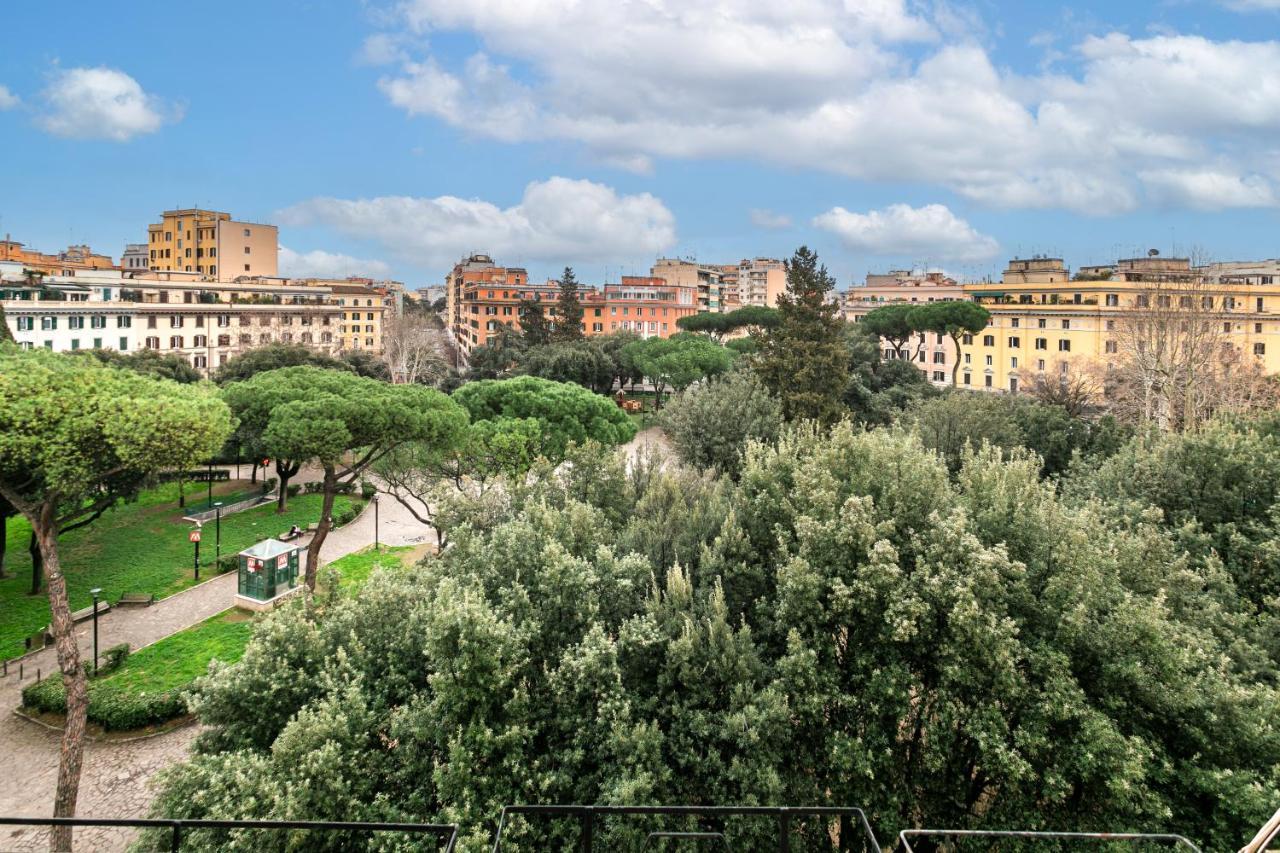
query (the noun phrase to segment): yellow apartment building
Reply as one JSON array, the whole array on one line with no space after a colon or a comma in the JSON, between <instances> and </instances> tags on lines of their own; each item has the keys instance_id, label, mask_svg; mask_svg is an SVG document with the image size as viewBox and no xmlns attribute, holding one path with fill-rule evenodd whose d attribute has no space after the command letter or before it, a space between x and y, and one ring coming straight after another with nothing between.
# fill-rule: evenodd
<instances>
[{"instance_id":1,"label":"yellow apartment building","mask_svg":"<svg viewBox=\"0 0 1280 853\"><path fill-rule=\"evenodd\" d=\"M175 271L199 273L224 281L232 281L240 277L275 277L278 273L278 231L277 226L233 220L229 213L194 208L163 211L161 222L149 225L147 246L151 271Z\"/></svg>"}]
</instances>

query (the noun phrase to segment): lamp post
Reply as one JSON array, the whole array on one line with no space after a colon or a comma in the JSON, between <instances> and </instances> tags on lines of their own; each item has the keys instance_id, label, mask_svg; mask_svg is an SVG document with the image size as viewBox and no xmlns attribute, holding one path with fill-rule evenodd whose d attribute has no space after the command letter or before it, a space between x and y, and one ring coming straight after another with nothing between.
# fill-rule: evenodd
<instances>
[{"instance_id":1,"label":"lamp post","mask_svg":"<svg viewBox=\"0 0 1280 853\"><path fill-rule=\"evenodd\" d=\"M220 561L220 518L223 502L214 502L215 516L215 574Z\"/></svg>"},{"instance_id":2,"label":"lamp post","mask_svg":"<svg viewBox=\"0 0 1280 853\"><path fill-rule=\"evenodd\" d=\"M213 484L212 467L212 461L209 461L207 467L208 489L207 505L212 505L212 488Z\"/></svg>"},{"instance_id":3,"label":"lamp post","mask_svg":"<svg viewBox=\"0 0 1280 853\"><path fill-rule=\"evenodd\" d=\"M99 643L98 618L98 609L99 597L102 591L102 588L94 588L90 590L93 600L93 648L94 652L93 663L93 670L95 677L98 671Z\"/></svg>"},{"instance_id":4,"label":"lamp post","mask_svg":"<svg viewBox=\"0 0 1280 853\"><path fill-rule=\"evenodd\" d=\"M199 522L197 522L197 528L189 532L189 540L194 544L193 568L195 581L199 582L199 553L201 534Z\"/></svg>"},{"instance_id":5,"label":"lamp post","mask_svg":"<svg viewBox=\"0 0 1280 853\"><path fill-rule=\"evenodd\" d=\"M379 504L378 495L375 493L372 497L372 501L374 506L375 522L375 552L379 551L379 521L378 510Z\"/></svg>"}]
</instances>

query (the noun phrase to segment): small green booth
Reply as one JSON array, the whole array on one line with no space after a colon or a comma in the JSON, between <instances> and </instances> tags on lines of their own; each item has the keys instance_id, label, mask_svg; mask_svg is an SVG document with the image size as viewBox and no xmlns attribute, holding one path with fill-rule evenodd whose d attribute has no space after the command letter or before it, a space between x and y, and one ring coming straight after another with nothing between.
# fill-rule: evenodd
<instances>
[{"instance_id":1,"label":"small green booth","mask_svg":"<svg viewBox=\"0 0 1280 853\"><path fill-rule=\"evenodd\" d=\"M252 610L270 610L278 600L296 591L298 586L299 547L274 539L266 539L239 553L238 584L235 605Z\"/></svg>"}]
</instances>

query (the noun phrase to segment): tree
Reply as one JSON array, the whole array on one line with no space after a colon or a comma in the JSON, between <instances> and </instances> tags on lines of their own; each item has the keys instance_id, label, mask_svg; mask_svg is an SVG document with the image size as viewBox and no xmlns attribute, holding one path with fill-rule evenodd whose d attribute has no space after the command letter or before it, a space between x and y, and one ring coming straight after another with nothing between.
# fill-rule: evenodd
<instances>
[{"instance_id":1,"label":"tree","mask_svg":"<svg viewBox=\"0 0 1280 853\"><path fill-rule=\"evenodd\" d=\"M576 341L559 342L529 349L521 360L518 369L519 374L541 377L559 382L572 382L600 394L608 394L612 387L617 370L613 361L595 341L581 339Z\"/></svg>"},{"instance_id":2,"label":"tree","mask_svg":"<svg viewBox=\"0 0 1280 853\"><path fill-rule=\"evenodd\" d=\"M501 326L496 335L490 337L485 345L474 350L470 355L467 367L467 379L495 379L508 377L515 370L529 348L525 336L505 326Z\"/></svg>"},{"instance_id":3,"label":"tree","mask_svg":"<svg viewBox=\"0 0 1280 853\"><path fill-rule=\"evenodd\" d=\"M536 299L521 299L517 308L517 312L520 329L526 344L531 347L544 345L550 342L552 337L552 326L544 311L543 304Z\"/></svg>"},{"instance_id":4,"label":"tree","mask_svg":"<svg viewBox=\"0 0 1280 853\"><path fill-rule=\"evenodd\" d=\"M723 373L732 365L734 353L706 337L689 333L681 333L668 338L653 337L628 344L623 348L629 355L637 370L653 382L656 395L655 404L661 408L663 390L669 385L678 392L700 380Z\"/></svg>"},{"instance_id":5,"label":"tree","mask_svg":"<svg viewBox=\"0 0 1280 853\"><path fill-rule=\"evenodd\" d=\"M130 353L122 353L115 350L97 348L77 351L87 357L91 357L106 365L134 371L157 378L168 379L184 384L198 382L203 378L200 372L183 356L173 353L162 354L155 350L147 349L137 350Z\"/></svg>"},{"instance_id":6,"label":"tree","mask_svg":"<svg viewBox=\"0 0 1280 853\"><path fill-rule=\"evenodd\" d=\"M60 818L74 816L83 752L87 705L86 677L73 631L69 598L57 548L59 534L135 494L146 479L164 469L186 466L217 452L232 427L228 408L206 390L102 366L93 360L59 355L44 350L22 351L11 345L0 345L0 496L28 519L37 540L50 603L51 623L67 704L53 813ZM51 850L71 849L70 828L55 828L51 833Z\"/></svg>"},{"instance_id":7,"label":"tree","mask_svg":"<svg viewBox=\"0 0 1280 853\"><path fill-rule=\"evenodd\" d=\"M672 400L663 417L663 425L681 459L697 468L711 468L724 474L735 475L741 464L742 453L750 441L770 442L777 438L782 426L782 410L779 402L751 371L737 370L698 386L686 390Z\"/></svg>"},{"instance_id":8,"label":"tree","mask_svg":"<svg viewBox=\"0 0 1280 853\"><path fill-rule=\"evenodd\" d=\"M584 309L581 302L578 283L571 267L566 266L559 284L559 293L557 307L557 317L550 336L552 341L578 341L584 337L583 328Z\"/></svg>"},{"instance_id":9,"label":"tree","mask_svg":"<svg viewBox=\"0 0 1280 853\"><path fill-rule=\"evenodd\" d=\"M388 362L371 351L360 349L344 350L339 356L338 360L352 370L356 375L388 382L393 381L392 372ZM313 365L319 367L327 367L322 363Z\"/></svg>"},{"instance_id":10,"label":"tree","mask_svg":"<svg viewBox=\"0 0 1280 853\"><path fill-rule=\"evenodd\" d=\"M848 362L838 305L827 300L835 281L818 261L818 255L802 246L787 263L787 289L778 300L779 323L764 336L755 368L766 385L781 400L787 420L813 419L826 424L838 420L845 411L840 399L847 382Z\"/></svg>"},{"instance_id":11,"label":"tree","mask_svg":"<svg viewBox=\"0 0 1280 853\"><path fill-rule=\"evenodd\" d=\"M866 323L851 323L845 325L845 343L849 356L849 377L842 399L855 420L860 424L885 426L894 423L902 413L920 401L937 395L939 391L929 382L926 374L908 360L883 359L879 337L864 327Z\"/></svg>"},{"instance_id":12,"label":"tree","mask_svg":"<svg viewBox=\"0 0 1280 853\"><path fill-rule=\"evenodd\" d=\"M780 315L777 309L761 306L745 306L731 312L723 313L700 312L677 319L676 324L682 331L705 333L719 341L726 334L744 329L759 331L777 326L780 321Z\"/></svg>"},{"instance_id":13,"label":"tree","mask_svg":"<svg viewBox=\"0 0 1280 853\"><path fill-rule=\"evenodd\" d=\"M448 363L444 354L444 332L430 320L436 316L418 310L406 311L384 322L383 342L392 381L400 383L438 385L448 371Z\"/></svg>"},{"instance_id":14,"label":"tree","mask_svg":"<svg viewBox=\"0 0 1280 853\"><path fill-rule=\"evenodd\" d=\"M273 458L288 460L294 466L312 460L322 468L322 508L315 533L308 546L305 580L308 589L314 591L320 551L332 525L332 505L340 488L357 480L370 466L405 442L416 441L445 447L456 441L466 425L466 415L456 403L438 391L420 386L394 385L347 373L311 367L292 367L263 373L225 389L228 403L259 431L261 448Z\"/></svg>"},{"instance_id":15,"label":"tree","mask_svg":"<svg viewBox=\"0 0 1280 853\"><path fill-rule=\"evenodd\" d=\"M590 440L609 446L625 443L634 436L636 429L630 418L610 400L577 385L552 381L532 376L523 376L505 380L485 380L469 383L454 393L453 399L467 410L473 423L530 418L538 421L541 433L535 453L555 462L562 460L570 443L580 444Z\"/></svg>"},{"instance_id":16,"label":"tree","mask_svg":"<svg viewBox=\"0 0 1280 853\"><path fill-rule=\"evenodd\" d=\"M957 354L952 369L951 383L953 388L957 386L958 371L962 360L962 335L982 333L990 319L990 312L976 303L958 300L934 302L916 306L908 315L908 322L919 331L928 331L948 335L952 340Z\"/></svg>"},{"instance_id":17,"label":"tree","mask_svg":"<svg viewBox=\"0 0 1280 853\"><path fill-rule=\"evenodd\" d=\"M1105 375L1096 365L1075 363L1061 360L1054 362L1048 371L1018 370L1019 387L1041 403L1060 407L1073 417L1079 418L1093 412L1102 404L1105 391Z\"/></svg>"},{"instance_id":18,"label":"tree","mask_svg":"<svg viewBox=\"0 0 1280 853\"><path fill-rule=\"evenodd\" d=\"M920 330L916 328L911 319L912 314L917 306L910 303L898 303L876 308L866 314L858 325L867 333L889 342L897 359L904 359L904 350ZM906 357L909 361L914 355L909 353Z\"/></svg>"},{"instance_id":19,"label":"tree","mask_svg":"<svg viewBox=\"0 0 1280 853\"><path fill-rule=\"evenodd\" d=\"M302 366L313 366L327 369L351 372L353 368L345 362L301 345L275 343L251 349L231 358L215 372L213 379L219 386L245 380L257 374L285 367Z\"/></svg>"}]
</instances>

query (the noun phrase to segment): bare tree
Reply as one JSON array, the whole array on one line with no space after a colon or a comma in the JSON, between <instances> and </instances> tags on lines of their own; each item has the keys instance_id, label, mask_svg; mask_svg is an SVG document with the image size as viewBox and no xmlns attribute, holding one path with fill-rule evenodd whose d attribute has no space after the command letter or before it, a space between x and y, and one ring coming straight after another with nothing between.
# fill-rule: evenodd
<instances>
[{"instance_id":1,"label":"bare tree","mask_svg":"<svg viewBox=\"0 0 1280 853\"><path fill-rule=\"evenodd\" d=\"M1020 388L1040 402L1061 407L1073 417L1082 417L1096 410L1104 402L1105 388L1105 374L1095 364L1078 360L1074 361L1058 360L1053 363L1048 371L1033 371L1029 369L1020 369L1017 373Z\"/></svg>"},{"instance_id":2,"label":"bare tree","mask_svg":"<svg viewBox=\"0 0 1280 853\"><path fill-rule=\"evenodd\" d=\"M1193 430L1217 413L1247 411L1275 403L1275 383L1230 340L1236 308L1234 295L1199 272L1207 265L1200 262L1185 270L1168 270L1157 274L1147 273L1131 300L1116 320L1114 361L1107 377L1107 397L1115 415L1135 423L1153 424L1163 430Z\"/></svg>"},{"instance_id":3,"label":"bare tree","mask_svg":"<svg viewBox=\"0 0 1280 853\"><path fill-rule=\"evenodd\" d=\"M407 310L391 318L385 323L383 337L386 359L391 369L393 382L407 384L421 383L436 385L448 374L449 361L443 332L430 320L430 316L420 311Z\"/></svg>"}]
</instances>

